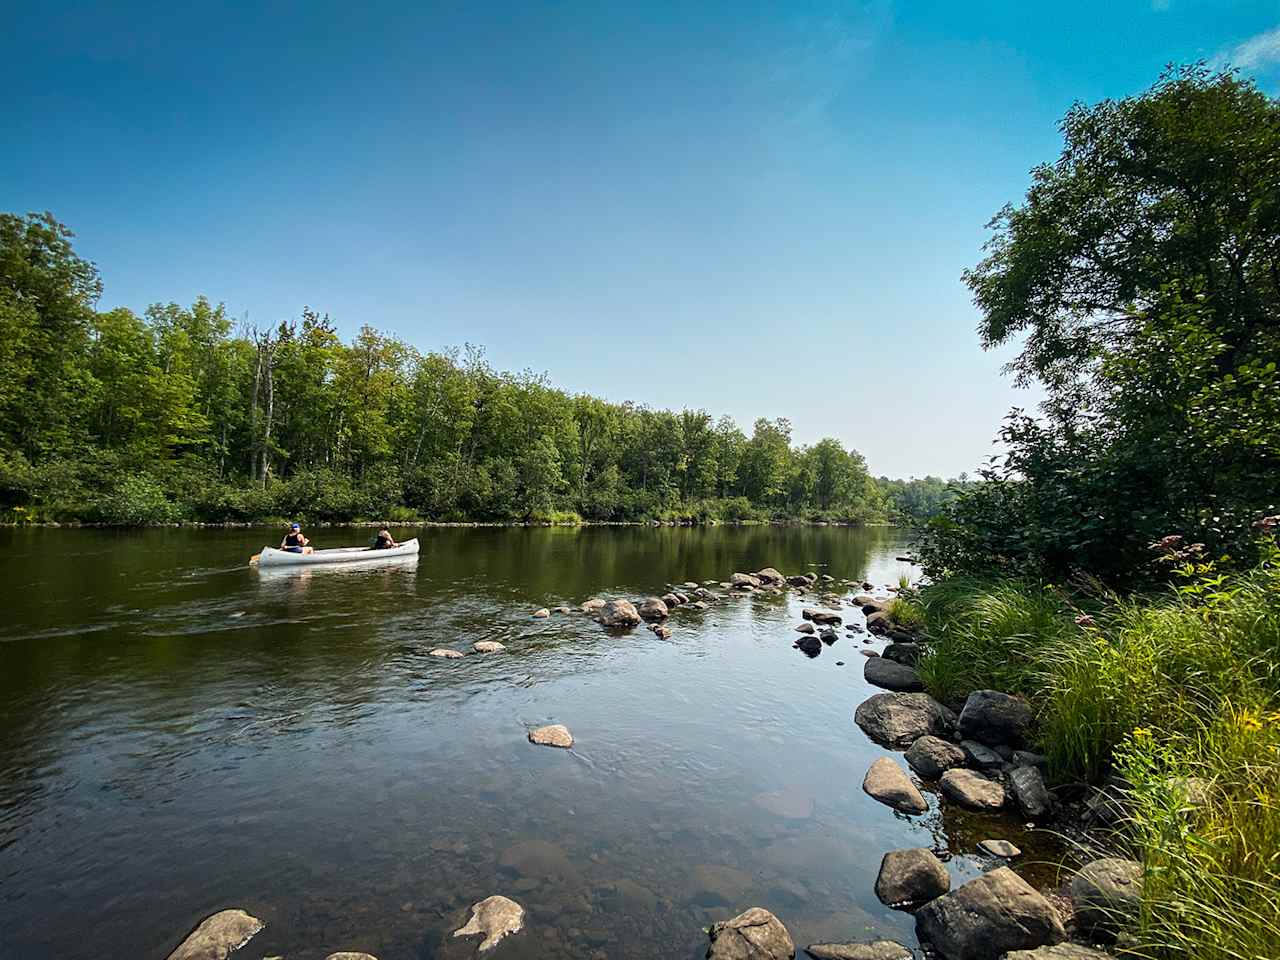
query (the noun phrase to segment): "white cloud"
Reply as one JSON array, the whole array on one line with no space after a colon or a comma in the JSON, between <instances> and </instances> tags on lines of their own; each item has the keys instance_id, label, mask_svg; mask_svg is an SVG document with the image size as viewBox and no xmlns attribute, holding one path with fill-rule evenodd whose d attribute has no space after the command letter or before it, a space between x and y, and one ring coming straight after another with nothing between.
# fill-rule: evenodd
<instances>
[{"instance_id":1,"label":"white cloud","mask_svg":"<svg viewBox=\"0 0 1280 960\"><path fill-rule=\"evenodd\" d=\"M1232 66L1247 70L1262 70L1280 64L1280 26L1251 37L1223 52L1214 58L1214 64L1218 66Z\"/></svg>"}]
</instances>

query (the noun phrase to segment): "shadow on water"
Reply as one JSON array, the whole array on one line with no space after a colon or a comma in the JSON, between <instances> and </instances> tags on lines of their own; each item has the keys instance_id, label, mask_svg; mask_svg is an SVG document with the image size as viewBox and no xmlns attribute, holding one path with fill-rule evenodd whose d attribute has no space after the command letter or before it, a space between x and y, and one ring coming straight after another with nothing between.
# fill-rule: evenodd
<instances>
[{"instance_id":1,"label":"shadow on water","mask_svg":"<svg viewBox=\"0 0 1280 960\"><path fill-rule=\"evenodd\" d=\"M364 949L386 960L454 955L449 936L469 904L496 892L515 897L529 909L529 929L502 948L510 958L701 956L705 925L756 904L777 912L800 944L884 935L912 942L911 917L883 908L871 890L882 853L895 847L943 844L968 855L983 829L936 810L920 818L897 817L861 793L862 774L879 752L852 723L853 708L868 695L856 640L843 637L812 661L793 648L801 596L740 598L673 614L669 641L641 629L613 636L578 613L534 620L533 609L578 604L591 595L644 596L686 579L701 582L768 565L856 580L897 581L904 544L896 530L753 528L570 528L427 530L417 562L266 572L243 565L275 530L21 530L0 532L0 579L8 585L0 633L0 935L11 953L25 957L162 956L200 917L228 905L243 906L268 922L252 953L310 960L340 949ZM578 740L571 752L533 747L524 731L546 722L565 722ZM427 656L436 645L467 651L477 639L501 640L508 653L451 660ZM367 530L318 530L321 546L364 542ZM959 855L950 864L959 877L983 868L978 859ZM1025 847L1020 825L999 823L1000 830Z\"/></svg>"}]
</instances>

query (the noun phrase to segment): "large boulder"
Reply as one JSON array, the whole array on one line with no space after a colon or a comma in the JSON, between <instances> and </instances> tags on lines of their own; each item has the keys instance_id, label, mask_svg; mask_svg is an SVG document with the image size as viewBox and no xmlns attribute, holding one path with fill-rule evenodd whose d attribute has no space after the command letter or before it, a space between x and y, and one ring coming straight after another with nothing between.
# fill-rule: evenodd
<instances>
[{"instance_id":1,"label":"large boulder","mask_svg":"<svg viewBox=\"0 0 1280 960\"><path fill-rule=\"evenodd\" d=\"M1098 949L1073 943L1062 943L1037 948L1032 950L1015 950L1004 954L1001 960L1112 960L1110 955Z\"/></svg>"},{"instance_id":2,"label":"large boulder","mask_svg":"<svg viewBox=\"0 0 1280 960\"><path fill-rule=\"evenodd\" d=\"M756 578L764 585L781 585L785 583L786 579L780 572L773 568L768 567L759 571L755 574Z\"/></svg>"},{"instance_id":3,"label":"large boulder","mask_svg":"<svg viewBox=\"0 0 1280 960\"><path fill-rule=\"evenodd\" d=\"M1071 881L1070 891L1074 906L1077 925L1082 932L1099 938L1112 939L1136 918L1139 909L1142 889L1142 865L1135 861L1117 858L1102 858L1086 864Z\"/></svg>"},{"instance_id":4,"label":"large boulder","mask_svg":"<svg viewBox=\"0 0 1280 960\"><path fill-rule=\"evenodd\" d=\"M880 657L867 660L864 667L864 677L870 684L890 690L907 692L923 690L923 683L917 672L911 667Z\"/></svg>"},{"instance_id":5,"label":"large boulder","mask_svg":"<svg viewBox=\"0 0 1280 960\"><path fill-rule=\"evenodd\" d=\"M1038 769L1032 766L1019 766L1008 773L1008 786L1019 808L1027 818L1037 819L1047 816L1053 809L1053 800Z\"/></svg>"},{"instance_id":6,"label":"large boulder","mask_svg":"<svg viewBox=\"0 0 1280 960\"><path fill-rule=\"evenodd\" d=\"M604 607L606 601L600 598L590 598L582 604L580 608L583 613L594 614Z\"/></svg>"},{"instance_id":7,"label":"large boulder","mask_svg":"<svg viewBox=\"0 0 1280 960\"><path fill-rule=\"evenodd\" d=\"M896 642L888 645L883 651L882 656L887 659L912 667L917 665L924 649L922 644L914 642Z\"/></svg>"},{"instance_id":8,"label":"large boulder","mask_svg":"<svg viewBox=\"0 0 1280 960\"><path fill-rule=\"evenodd\" d=\"M522 906L513 900L503 896L491 896L471 906L472 915L466 924L454 932L453 937L479 935L483 937L477 948L480 953L491 949L507 936L518 932L523 928L525 911Z\"/></svg>"},{"instance_id":9,"label":"large boulder","mask_svg":"<svg viewBox=\"0 0 1280 960\"><path fill-rule=\"evenodd\" d=\"M242 947L265 926L262 921L239 909L226 909L207 917L169 954L167 960L223 960Z\"/></svg>"},{"instance_id":10,"label":"large boulder","mask_svg":"<svg viewBox=\"0 0 1280 960\"><path fill-rule=\"evenodd\" d=\"M1023 700L1001 692L990 690L978 690L969 695L959 716L959 732L962 737L976 740L989 746L1008 744L1016 746L1022 743L1031 725L1032 715L1030 708Z\"/></svg>"},{"instance_id":11,"label":"large boulder","mask_svg":"<svg viewBox=\"0 0 1280 960\"><path fill-rule=\"evenodd\" d=\"M998 752L975 740L962 740L959 745L965 754L967 763L978 769L988 770L1001 768L1005 762L1003 757Z\"/></svg>"},{"instance_id":12,"label":"large boulder","mask_svg":"<svg viewBox=\"0 0 1280 960\"><path fill-rule=\"evenodd\" d=\"M713 924L708 931L710 942L706 956L709 960L791 960L795 955L794 943L784 925L771 913L763 908L753 907L731 919Z\"/></svg>"},{"instance_id":13,"label":"large boulder","mask_svg":"<svg viewBox=\"0 0 1280 960\"><path fill-rule=\"evenodd\" d=\"M929 735L918 738L905 753L905 760L923 779L936 780L947 770L964 765L966 759L964 751L959 747L938 737Z\"/></svg>"},{"instance_id":14,"label":"large boulder","mask_svg":"<svg viewBox=\"0 0 1280 960\"><path fill-rule=\"evenodd\" d=\"M899 764L889 757L881 757L871 765L864 777L863 788L866 793L875 799L904 813L923 813L929 808L919 790Z\"/></svg>"},{"instance_id":15,"label":"large boulder","mask_svg":"<svg viewBox=\"0 0 1280 960\"><path fill-rule=\"evenodd\" d=\"M861 943L827 943L813 944L805 948L805 952L814 960L912 960L913 955L910 949L895 941L883 940Z\"/></svg>"},{"instance_id":16,"label":"large boulder","mask_svg":"<svg viewBox=\"0 0 1280 960\"><path fill-rule=\"evenodd\" d=\"M1065 941L1066 934L1058 915L1049 902L1007 867L1000 867L964 884L955 890L926 904L915 913L917 934L921 941L929 943L944 960L990 960L1008 951L1033 948Z\"/></svg>"},{"instance_id":17,"label":"large boulder","mask_svg":"<svg viewBox=\"0 0 1280 960\"><path fill-rule=\"evenodd\" d=\"M763 582L755 575L737 572L732 574L729 583L732 588L742 590L759 588Z\"/></svg>"},{"instance_id":18,"label":"large boulder","mask_svg":"<svg viewBox=\"0 0 1280 960\"><path fill-rule=\"evenodd\" d=\"M919 738L926 735L945 736L951 732L956 718L953 712L924 693L885 693L874 695L859 705L855 712L855 723L876 742L892 748L903 749Z\"/></svg>"},{"instance_id":19,"label":"large boulder","mask_svg":"<svg viewBox=\"0 0 1280 960\"><path fill-rule=\"evenodd\" d=\"M945 796L967 808L980 811L996 811L1002 809L1006 801L1005 789L1001 783L991 780L976 771L958 768L946 771L940 778L939 785Z\"/></svg>"},{"instance_id":20,"label":"large boulder","mask_svg":"<svg viewBox=\"0 0 1280 960\"><path fill-rule=\"evenodd\" d=\"M669 616L668 606L662 599L655 597L647 597L640 605L637 611L640 617L647 621L657 621L665 619Z\"/></svg>"},{"instance_id":21,"label":"large boulder","mask_svg":"<svg viewBox=\"0 0 1280 960\"><path fill-rule=\"evenodd\" d=\"M842 622L842 617L838 614L828 611L812 608L804 608L801 616L805 619L821 625L840 625Z\"/></svg>"},{"instance_id":22,"label":"large boulder","mask_svg":"<svg viewBox=\"0 0 1280 960\"><path fill-rule=\"evenodd\" d=\"M914 848L887 852L883 858L875 884L875 891L879 899L887 905L913 907L945 894L950 888L950 876L944 865L930 850L923 848Z\"/></svg>"},{"instance_id":23,"label":"large boulder","mask_svg":"<svg viewBox=\"0 0 1280 960\"><path fill-rule=\"evenodd\" d=\"M633 627L641 623L641 617L634 604L627 600L610 600L604 604L597 613L596 618L603 626L616 629Z\"/></svg>"}]
</instances>

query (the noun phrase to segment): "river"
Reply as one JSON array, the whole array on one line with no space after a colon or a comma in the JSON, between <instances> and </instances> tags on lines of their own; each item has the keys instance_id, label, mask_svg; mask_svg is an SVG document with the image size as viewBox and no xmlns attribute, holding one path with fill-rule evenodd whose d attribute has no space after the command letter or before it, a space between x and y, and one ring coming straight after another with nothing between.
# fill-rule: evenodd
<instances>
[{"instance_id":1,"label":"river","mask_svg":"<svg viewBox=\"0 0 1280 960\"><path fill-rule=\"evenodd\" d=\"M881 906L872 889L883 852L916 845L953 851L949 868L958 880L982 869L973 845L990 835L1035 847L1016 821L987 817L976 824L950 808L907 818L868 798L860 788L867 766L883 753L853 724L853 709L875 690L863 681L860 638L844 636L812 660L792 647L804 599L791 594L749 597L673 613L669 641L643 628L613 636L579 613L532 619L535 608L578 604L594 594L646 597L674 582L715 580L766 566L890 584L911 568L895 559L906 547L900 531L827 527L425 529L417 563L276 572L247 567L246 560L280 530L0 530L0 957L161 959L206 914L241 906L268 924L239 956L319 960L334 950L365 950L384 960L433 958L470 903L499 892L526 905L528 929L498 949L507 958L701 957L707 925L757 904L775 912L801 947L810 942L890 937L915 945L911 916ZM566 723L578 742L570 752L529 744L526 729L542 723ZM478 639L501 640L508 652L449 661L426 656L437 645L466 650ZM319 547L367 542L368 529L311 530Z\"/></svg>"}]
</instances>

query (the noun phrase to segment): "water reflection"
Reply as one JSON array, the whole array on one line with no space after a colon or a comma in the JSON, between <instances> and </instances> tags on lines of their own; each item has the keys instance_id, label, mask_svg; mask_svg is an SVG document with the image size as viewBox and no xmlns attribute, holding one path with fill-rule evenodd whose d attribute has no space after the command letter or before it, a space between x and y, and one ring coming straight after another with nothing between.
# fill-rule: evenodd
<instances>
[{"instance_id":1,"label":"water reflection","mask_svg":"<svg viewBox=\"0 0 1280 960\"><path fill-rule=\"evenodd\" d=\"M535 621L531 611L603 595L645 595L674 582L715 580L768 565L853 580L897 581L904 544L891 530L760 528L487 529L427 531L418 559L383 566L250 570L242 562L261 543L261 531L8 531L0 534L0 581L10 583L0 638L0 928L15 956L164 956L176 937L213 908L241 904L269 922L253 953L305 959L340 949L366 949L385 960L449 955L445 934L471 902L498 891L518 898L530 911L530 933L502 946L509 957L701 955L704 925L754 903L778 912L800 943L888 935L911 941L911 919L881 907L871 891L880 856L886 849L972 838L948 813L898 819L861 792L862 773L879 752L852 724L852 710L865 695L858 638L841 637L813 661L793 648L803 597L728 598L704 611L680 609L667 642L644 630L613 636L577 613ZM572 752L531 747L528 726L565 722L578 740ZM500 639L507 654L445 661L426 655L436 645L467 651L477 639ZM324 530L324 543L359 542L367 533ZM1027 849L1015 826L984 820ZM953 859L957 872L980 869L980 860Z\"/></svg>"}]
</instances>

